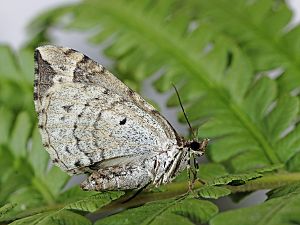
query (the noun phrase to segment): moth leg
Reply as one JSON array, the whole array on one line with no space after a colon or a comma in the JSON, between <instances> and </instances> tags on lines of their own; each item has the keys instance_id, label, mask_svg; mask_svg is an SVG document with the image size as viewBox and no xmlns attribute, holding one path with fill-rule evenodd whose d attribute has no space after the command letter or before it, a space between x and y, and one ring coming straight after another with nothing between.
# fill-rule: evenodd
<instances>
[{"instance_id":1,"label":"moth leg","mask_svg":"<svg viewBox=\"0 0 300 225\"><path fill-rule=\"evenodd\" d=\"M189 151L189 156L187 168L188 177L189 183L188 188L189 186L189 192L192 192L193 188L193 182L191 182L191 175L192 171L191 164L191 154Z\"/></svg>"},{"instance_id":2,"label":"moth leg","mask_svg":"<svg viewBox=\"0 0 300 225\"><path fill-rule=\"evenodd\" d=\"M137 189L146 186L152 179L150 173L143 167L138 167L128 166L126 167L109 167L95 171L84 181L81 184L81 188L85 190L92 190L96 191L109 190L124 190Z\"/></svg>"},{"instance_id":3,"label":"moth leg","mask_svg":"<svg viewBox=\"0 0 300 225\"><path fill-rule=\"evenodd\" d=\"M188 171L189 187L189 191L192 192L193 192L194 185L198 178L197 177L197 171L199 168L198 162L194 153L195 152L190 151L189 153L189 157L187 169Z\"/></svg>"}]
</instances>

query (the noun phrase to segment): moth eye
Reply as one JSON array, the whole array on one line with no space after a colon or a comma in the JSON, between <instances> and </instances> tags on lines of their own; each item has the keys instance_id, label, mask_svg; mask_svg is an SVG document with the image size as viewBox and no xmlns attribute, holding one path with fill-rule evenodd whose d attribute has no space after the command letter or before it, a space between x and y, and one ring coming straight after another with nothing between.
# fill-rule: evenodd
<instances>
[{"instance_id":1,"label":"moth eye","mask_svg":"<svg viewBox=\"0 0 300 225\"><path fill-rule=\"evenodd\" d=\"M194 141L190 143L190 148L193 150L198 150L200 147L200 143L195 141Z\"/></svg>"},{"instance_id":2,"label":"moth eye","mask_svg":"<svg viewBox=\"0 0 300 225\"><path fill-rule=\"evenodd\" d=\"M119 122L120 125L124 125L125 124L127 119L125 118Z\"/></svg>"}]
</instances>

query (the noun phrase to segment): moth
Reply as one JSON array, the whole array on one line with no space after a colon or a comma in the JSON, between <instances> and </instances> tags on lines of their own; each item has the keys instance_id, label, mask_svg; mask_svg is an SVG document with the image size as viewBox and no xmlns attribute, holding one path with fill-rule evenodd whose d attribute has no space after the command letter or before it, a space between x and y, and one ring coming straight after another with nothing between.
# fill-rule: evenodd
<instances>
[{"instance_id":1,"label":"moth","mask_svg":"<svg viewBox=\"0 0 300 225\"><path fill-rule=\"evenodd\" d=\"M138 189L150 184L157 186L172 181L178 173L188 167L192 158L203 154L208 141L186 140L179 136L170 124L153 106L148 103L139 95L128 87L102 66L85 55L79 52L69 48L47 45L36 48L34 57L35 61L34 98L35 107L38 117L38 124L42 139L43 145L48 152L54 164L71 175L85 173L90 175L80 185L85 190L115 190Z\"/></svg>"}]
</instances>

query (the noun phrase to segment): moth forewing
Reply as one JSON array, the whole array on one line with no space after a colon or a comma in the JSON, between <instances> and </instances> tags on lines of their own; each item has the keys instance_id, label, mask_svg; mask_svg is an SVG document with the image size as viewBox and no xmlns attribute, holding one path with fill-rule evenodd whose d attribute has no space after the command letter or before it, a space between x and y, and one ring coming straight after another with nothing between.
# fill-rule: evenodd
<instances>
[{"instance_id":1,"label":"moth forewing","mask_svg":"<svg viewBox=\"0 0 300 225\"><path fill-rule=\"evenodd\" d=\"M89 173L90 175L82 184L82 188L88 190L103 190L132 189L139 188L149 183L157 185L170 182L177 174L187 166L188 162L189 148L183 146L185 142L176 132L166 119L139 95L124 84L102 66L81 53L69 48L58 47L49 45L39 47L35 51L35 70L34 93L35 108L38 114L39 126L44 147L48 151L53 162L62 169L70 174Z\"/></svg>"}]
</instances>

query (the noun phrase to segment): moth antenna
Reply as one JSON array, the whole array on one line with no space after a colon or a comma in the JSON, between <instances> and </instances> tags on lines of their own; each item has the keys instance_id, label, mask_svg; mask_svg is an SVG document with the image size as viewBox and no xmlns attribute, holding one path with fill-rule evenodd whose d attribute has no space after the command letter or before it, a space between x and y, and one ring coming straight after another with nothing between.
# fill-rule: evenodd
<instances>
[{"instance_id":1,"label":"moth antenna","mask_svg":"<svg viewBox=\"0 0 300 225\"><path fill-rule=\"evenodd\" d=\"M182 111L187 122L189 126L191 132L193 136L194 139L196 137L193 129L190 123L183 107L181 99L179 95L179 93L175 85L172 83L172 85L174 88L180 104Z\"/></svg>"}]
</instances>

